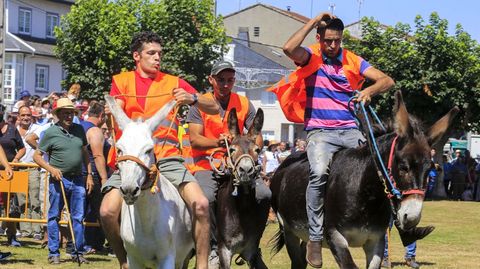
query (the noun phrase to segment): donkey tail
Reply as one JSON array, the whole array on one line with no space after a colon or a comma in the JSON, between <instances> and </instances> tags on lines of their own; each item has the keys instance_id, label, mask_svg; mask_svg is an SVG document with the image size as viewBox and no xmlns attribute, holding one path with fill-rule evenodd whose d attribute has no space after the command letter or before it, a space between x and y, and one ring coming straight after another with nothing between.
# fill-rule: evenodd
<instances>
[{"instance_id":1,"label":"donkey tail","mask_svg":"<svg viewBox=\"0 0 480 269\"><path fill-rule=\"evenodd\" d=\"M271 248L271 257L275 256L276 254L280 252L280 251L283 247L285 245L284 230L283 226L280 224L279 223L279 228L272 238L268 241L267 246L267 247Z\"/></svg>"}]
</instances>

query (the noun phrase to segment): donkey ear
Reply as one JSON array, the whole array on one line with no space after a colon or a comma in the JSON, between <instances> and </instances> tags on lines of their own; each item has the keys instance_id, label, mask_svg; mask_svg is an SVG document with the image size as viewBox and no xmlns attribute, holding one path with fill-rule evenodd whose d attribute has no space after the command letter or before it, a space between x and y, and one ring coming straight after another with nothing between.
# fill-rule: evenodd
<instances>
[{"instance_id":1,"label":"donkey ear","mask_svg":"<svg viewBox=\"0 0 480 269\"><path fill-rule=\"evenodd\" d=\"M236 110L234 107L229 113L228 118L228 127L229 131L232 136L237 136L241 135L238 125L238 120Z\"/></svg>"},{"instance_id":2,"label":"donkey ear","mask_svg":"<svg viewBox=\"0 0 480 269\"><path fill-rule=\"evenodd\" d=\"M105 93L104 97L108 106L109 106L110 110L116 121L118 125L121 130L124 130L127 124L131 122L131 120L125 113L118 105L113 97Z\"/></svg>"},{"instance_id":3,"label":"donkey ear","mask_svg":"<svg viewBox=\"0 0 480 269\"><path fill-rule=\"evenodd\" d=\"M396 91L395 94L394 116L395 120L395 125L396 133L401 137L409 137L413 136L413 129L410 123L409 118L408 112L404 103L402 95L400 91Z\"/></svg>"},{"instance_id":4,"label":"donkey ear","mask_svg":"<svg viewBox=\"0 0 480 269\"><path fill-rule=\"evenodd\" d=\"M432 126L430 128L427 133L427 137L429 145L433 145L435 144L442 139L442 138L447 132L452 123L454 118L455 118L459 111L459 108L456 106L450 110L447 114L440 119Z\"/></svg>"},{"instance_id":5,"label":"donkey ear","mask_svg":"<svg viewBox=\"0 0 480 269\"><path fill-rule=\"evenodd\" d=\"M253 122L248 131L248 134L249 138L255 140L258 134L260 134L263 126L264 118L264 114L262 109L260 108L259 108L253 120Z\"/></svg>"},{"instance_id":6,"label":"donkey ear","mask_svg":"<svg viewBox=\"0 0 480 269\"><path fill-rule=\"evenodd\" d=\"M152 132L157 129L157 128L162 121L166 118L169 113L176 104L176 101L173 100L171 101L165 105L149 119L145 121L149 127Z\"/></svg>"}]
</instances>

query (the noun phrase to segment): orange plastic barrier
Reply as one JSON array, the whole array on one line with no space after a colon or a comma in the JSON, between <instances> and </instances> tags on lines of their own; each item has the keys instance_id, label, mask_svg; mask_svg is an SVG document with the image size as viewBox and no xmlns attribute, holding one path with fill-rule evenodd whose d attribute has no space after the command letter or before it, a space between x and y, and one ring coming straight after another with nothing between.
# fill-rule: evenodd
<instances>
[{"instance_id":1,"label":"orange plastic barrier","mask_svg":"<svg viewBox=\"0 0 480 269\"><path fill-rule=\"evenodd\" d=\"M5 207L6 217L0 217L0 221L17 222L23 222L38 223L47 224L47 201L48 179L48 171L45 175L45 180L43 205L42 219L20 218L10 218L10 199L13 193L21 193L25 194L25 207L24 216L27 216L28 208L29 171L14 171L13 179L7 180L6 174L4 170L0 170L0 193L7 193L7 200L3 202L8 206ZM9 163L14 168L39 168L38 164L16 163ZM87 226L99 227L100 226L98 222L84 222L84 225ZM67 220L64 219L59 222L61 224L68 224Z\"/></svg>"}]
</instances>

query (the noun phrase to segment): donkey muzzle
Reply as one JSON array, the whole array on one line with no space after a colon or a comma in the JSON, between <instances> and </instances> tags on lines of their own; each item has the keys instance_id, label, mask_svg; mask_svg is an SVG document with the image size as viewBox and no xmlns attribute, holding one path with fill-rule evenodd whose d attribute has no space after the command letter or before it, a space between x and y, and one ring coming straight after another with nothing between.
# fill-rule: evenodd
<instances>
[{"instance_id":1,"label":"donkey muzzle","mask_svg":"<svg viewBox=\"0 0 480 269\"><path fill-rule=\"evenodd\" d=\"M397 212L397 217L399 226L403 229L409 229L415 226L420 222L422 209L423 205L423 197L419 195L412 195L410 196L406 196L400 203L400 207Z\"/></svg>"},{"instance_id":2,"label":"donkey muzzle","mask_svg":"<svg viewBox=\"0 0 480 269\"><path fill-rule=\"evenodd\" d=\"M127 205L131 205L134 204L140 194L140 187L124 187L122 186L119 188L123 198Z\"/></svg>"}]
</instances>

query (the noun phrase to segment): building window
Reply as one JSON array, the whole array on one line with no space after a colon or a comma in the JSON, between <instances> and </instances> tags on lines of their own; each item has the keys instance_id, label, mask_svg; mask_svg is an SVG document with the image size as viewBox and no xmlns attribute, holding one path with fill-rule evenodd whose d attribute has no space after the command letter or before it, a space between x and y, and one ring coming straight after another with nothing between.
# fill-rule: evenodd
<instances>
[{"instance_id":1,"label":"building window","mask_svg":"<svg viewBox=\"0 0 480 269\"><path fill-rule=\"evenodd\" d=\"M31 18L32 12L30 9L23 8L19 8L19 12L18 19L19 17L18 28L18 32L21 34L31 34L31 24L32 16Z\"/></svg>"},{"instance_id":2,"label":"building window","mask_svg":"<svg viewBox=\"0 0 480 269\"><path fill-rule=\"evenodd\" d=\"M35 74L35 90L41 92L48 92L48 85L49 71L49 67L44 65L36 65Z\"/></svg>"},{"instance_id":3,"label":"building window","mask_svg":"<svg viewBox=\"0 0 480 269\"><path fill-rule=\"evenodd\" d=\"M23 88L23 61L24 59L22 54L17 54L7 53L5 54L4 73L4 92L3 99L8 102L13 102L16 97L16 93L20 92Z\"/></svg>"},{"instance_id":4,"label":"building window","mask_svg":"<svg viewBox=\"0 0 480 269\"><path fill-rule=\"evenodd\" d=\"M262 139L265 140L270 140L268 141L275 139L275 133L274 131L262 130Z\"/></svg>"},{"instance_id":5,"label":"building window","mask_svg":"<svg viewBox=\"0 0 480 269\"><path fill-rule=\"evenodd\" d=\"M46 23L46 37L49 38L55 38L55 34L54 31L55 27L59 25L59 18L58 14L48 13L47 12Z\"/></svg>"},{"instance_id":6,"label":"building window","mask_svg":"<svg viewBox=\"0 0 480 269\"><path fill-rule=\"evenodd\" d=\"M14 54L15 61L15 90L14 95L16 98L18 94L23 90L24 82L24 67L23 69L24 63L24 55L22 54Z\"/></svg>"},{"instance_id":7,"label":"building window","mask_svg":"<svg viewBox=\"0 0 480 269\"><path fill-rule=\"evenodd\" d=\"M260 33L260 27L256 26L258 27L254 27L254 37L259 37Z\"/></svg>"},{"instance_id":8,"label":"building window","mask_svg":"<svg viewBox=\"0 0 480 269\"><path fill-rule=\"evenodd\" d=\"M9 63L5 62L4 77L4 92L3 99L6 101L14 101L14 95L13 86L14 88L13 81L13 76L14 70L11 63Z\"/></svg>"},{"instance_id":9,"label":"building window","mask_svg":"<svg viewBox=\"0 0 480 269\"><path fill-rule=\"evenodd\" d=\"M276 99L276 97L274 93L265 91L262 91L261 94L261 104L264 105L271 106L275 105Z\"/></svg>"}]
</instances>

